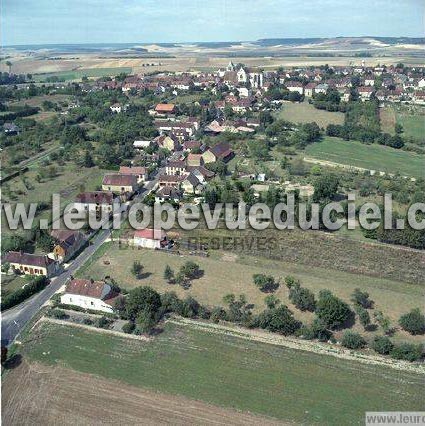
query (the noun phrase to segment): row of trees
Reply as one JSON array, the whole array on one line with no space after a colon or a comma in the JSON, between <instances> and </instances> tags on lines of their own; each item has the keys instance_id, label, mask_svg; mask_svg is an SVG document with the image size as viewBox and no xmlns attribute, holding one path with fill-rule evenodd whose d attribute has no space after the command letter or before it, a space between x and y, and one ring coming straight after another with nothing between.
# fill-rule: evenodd
<instances>
[{"instance_id":1,"label":"row of trees","mask_svg":"<svg viewBox=\"0 0 425 426\"><path fill-rule=\"evenodd\" d=\"M201 305L197 300L190 296L180 299L173 291L160 295L150 287L139 287L129 292L127 298L122 298L117 308L120 315L129 321L122 329L128 333L149 333L166 313L175 313L187 318L200 318L210 320L214 322L225 321L237 323L250 328L261 328L284 335L294 335L307 339L317 339L321 341L327 341L333 338L331 333L347 322L354 314L348 305L334 295L328 290L321 291L317 300L309 290L302 288L299 282L292 277L286 277L285 281L290 291L290 299L299 309L312 311L316 312L316 317L310 326L304 325L294 317L293 312L273 295L269 294L265 299L266 309L257 315L252 313L253 305L249 304L245 296L229 294L222 298L226 307L217 306L213 308ZM371 348L380 354L393 356L393 358L414 361L422 357L422 346L406 343L395 345L387 335L375 337L370 344ZM425 317L417 308L401 317L399 322L402 328L414 334L425 332ZM359 334L352 331L346 331L341 340L341 344L350 349L358 349L367 346L367 341ZM364 309L370 308L374 305L368 294L356 289L352 296L352 300L356 310L360 307Z\"/></svg>"}]
</instances>

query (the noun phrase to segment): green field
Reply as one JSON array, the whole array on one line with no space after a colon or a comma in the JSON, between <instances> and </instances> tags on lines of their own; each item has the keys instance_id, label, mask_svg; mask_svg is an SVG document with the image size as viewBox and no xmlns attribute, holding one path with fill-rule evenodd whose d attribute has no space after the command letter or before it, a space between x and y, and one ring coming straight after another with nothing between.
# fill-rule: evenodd
<instances>
[{"instance_id":1,"label":"green field","mask_svg":"<svg viewBox=\"0 0 425 426\"><path fill-rule=\"evenodd\" d=\"M305 123L316 122L321 127L325 127L329 124L344 124L344 114L339 112L330 112L323 110L316 109L315 107L307 102L297 103L288 102L283 104L281 110L277 113L277 117L294 123Z\"/></svg>"},{"instance_id":2,"label":"green field","mask_svg":"<svg viewBox=\"0 0 425 426\"><path fill-rule=\"evenodd\" d=\"M403 126L403 135L406 136L411 137L418 140L425 141L425 108L422 114L409 114L408 112L404 112L396 111L396 121Z\"/></svg>"},{"instance_id":3,"label":"green field","mask_svg":"<svg viewBox=\"0 0 425 426\"><path fill-rule=\"evenodd\" d=\"M292 274L317 295L321 289L329 289L348 303L355 288L369 292L371 299L375 301L375 308L384 312L396 324L400 315L418 306L418 299L424 296L423 284L408 283L405 279L394 280L378 278L377 269L372 277L363 275L367 268L366 262L358 261L363 266L363 270L357 268L356 250L377 264L380 256L385 260L385 269L405 269L414 261L419 262L419 255L409 262L408 255L378 250L367 250L359 243L341 241L335 244L335 251L342 250L342 246L346 245L347 257L350 261L351 273L333 269L331 274L327 268L286 261L271 260L260 256L248 256L244 254L219 251L212 251L210 257L179 256L146 249L139 250L110 243L104 245L92 259L89 265L81 270L77 275L88 279L102 280L108 276L114 279L119 286L128 290L143 285L150 285L159 292L175 291L182 299L190 295L201 303L210 306L223 306L223 296L230 293L246 295L248 302L254 304L254 312L258 313L265 309L264 299L266 295L253 284L252 275L259 273L268 273L279 279ZM186 260L194 260L205 273L201 278L193 280L189 289L167 283L162 276L167 263L176 272ZM293 310L295 317L307 324L311 322L315 316L311 313L298 311L291 303L286 286L282 283L274 294ZM312 258L312 247L308 248L309 244L313 245L322 253L326 252L326 247L320 245L320 241L301 240L298 244L309 250L308 258ZM132 265L137 259L144 267L145 278L138 279L131 274ZM400 330L394 336L395 340L402 341L408 340L419 341L422 336L412 336ZM354 326L355 330L364 334L366 339L371 340L373 336L381 330L365 332L358 322ZM299 259L302 255L296 243L291 239L288 243L294 256ZM330 256L334 264L340 263L338 257L331 252ZM400 262L396 264L391 255L399 257ZM302 237L301 231L292 238ZM350 246L354 246L352 258Z\"/></svg>"},{"instance_id":4,"label":"green field","mask_svg":"<svg viewBox=\"0 0 425 426\"><path fill-rule=\"evenodd\" d=\"M248 411L298 423L345 424L357 424L363 421L365 411L403 410L420 411L423 407L423 377L414 374L342 360L331 357L240 339L233 336L214 334L173 324L166 324L163 332L149 342L143 342L105 335L61 325L40 323L32 333L31 338L23 347L23 355L34 361L39 361L53 366L58 365L79 371L118 380L128 384L171 394L177 394L217 405Z\"/></svg>"},{"instance_id":5,"label":"green field","mask_svg":"<svg viewBox=\"0 0 425 426\"><path fill-rule=\"evenodd\" d=\"M312 144L307 147L305 151L306 155L317 159L347 165L391 173L395 173L399 172L403 175L425 178L425 156L381 146L376 144L368 145L353 141L345 141L339 138L325 137L321 142Z\"/></svg>"},{"instance_id":6,"label":"green field","mask_svg":"<svg viewBox=\"0 0 425 426\"><path fill-rule=\"evenodd\" d=\"M57 77L64 80L76 80L80 79L85 76L88 77L92 77L115 76L124 73L130 74L132 71L132 67L118 67L114 68L93 68L81 69L69 71L62 71L50 73L40 74L34 74L34 80L37 82L42 82L46 80L46 78L53 77Z\"/></svg>"}]
</instances>

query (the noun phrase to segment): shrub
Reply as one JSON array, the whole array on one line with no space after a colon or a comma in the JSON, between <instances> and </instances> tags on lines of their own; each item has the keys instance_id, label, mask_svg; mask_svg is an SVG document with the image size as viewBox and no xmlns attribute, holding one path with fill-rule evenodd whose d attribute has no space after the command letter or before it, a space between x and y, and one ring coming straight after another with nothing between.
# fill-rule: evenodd
<instances>
[{"instance_id":1,"label":"shrub","mask_svg":"<svg viewBox=\"0 0 425 426\"><path fill-rule=\"evenodd\" d=\"M130 321L126 323L122 326L122 331L125 333L130 334L134 331L135 327L135 323Z\"/></svg>"},{"instance_id":2,"label":"shrub","mask_svg":"<svg viewBox=\"0 0 425 426\"><path fill-rule=\"evenodd\" d=\"M28 284L24 287L8 295L2 300L1 305L1 311L5 310L17 305L23 301L30 297L36 293L44 289L48 283L48 279L44 276L39 277L35 278Z\"/></svg>"},{"instance_id":3,"label":"shrub","mask_svg":"<svg viewBox=\"0 0 425 426\"><path fill-rule=\"evenodd\" d=\"M341 340L341 344L345 347L351 349L358 349L364 347L366 344L366 342L360 334L350 331L346 331L348 332L345 332Z\"/></svg>"},{"instance_id":4,"label":"shrub","mask_svg":"<svg viewBox=\"0 0 425 426\"><path fill-rule=\"evenodd\" d=\"M268 276L264 274L254 274L253 277L254 284L262 291L265 292L270 292L274 291L278 288L279 284L275 282L275 280L273 276Z\"/></svg>"},{"instance_id":5,"label":"shrub","mask_svg":"<svg viewBox=\"0 0 425 426\"><path fill-rule=\"evenodd\" d=\"M83 324L88 325L93 325L93 320L89 318L84 318L82 321Z\"/></svg>"},{"instance_id":6,"label":"shrub","mask_svg":"<svg viewBox=\"0 0 425 426\"><path fill-rule=\"evenodd\" d=\"M289 290L289 298L296 307L302 311L309 311L313 312L315 310L316 304L314 293L309 290L309 289L301 287L297 282Z\"/></svg>"},{"instance_id":7,"label":"shrub","mask_svg":"<svg viewBox=\"0 0 425 426\"><path fill-rule=\"evenodd\" d=\"M403 343L394 347L390 353L390 356L395 359L406 360L411 362L416 361L421 359L423 351L422 345L419 344L417 345L409 343Z\"/></svg>"},{"instance_id":8,"label":"shrub","mask_svg":"<svg viewBox=\"0 0 425 426\"><path fill-rule=\"evenodd\" d=\"M287 306L282 305L277 308L265 310L258 317L258 323L259 327L263 328L273 332L278 332L284 335L288 335L293 334L301 327L301 323L293 317L293 313L289 310Z\"/></svg>"},{"instance_id":9,"label":"shrub","mask_svg":"<svg viewBox=\"0 0 425 426\"><path fill-rule=\"evenodd\" d=\"M391 340L386 336L376 336L371 344L371 348L376 352L383 355L387 355L391 352L394 347L394 346Z\"/></svg>"},{"instance_id":10,"label":"shrub","mask_svg":"<svg viewBox=\"0 0 425 426\"><path fill-rule=\"evenodd\" d=\"M368 311L360 305L356 305L355 308L356 312L359 317L360 322L364 328L365 329L367 329L369 326L371 322L370 316Z\"/></svg>"},{"instance_id":11,"label":"shrub","mask_svg":"<svg viewBox=\"0 0 425 426\"><path fill-rule=\"evenodd\" d=\"M50 309L52 310L48 311L47 316L57 319L64 319L68 318L68 316L63 310L59 309Z\"/></svg>"},{"instance_id":12,"label":"shrub","mask_svg":"<svg viewBox=\"0 0 425 426\"><path fill-rule=\"evenodd\" d=\"M100 328L107 329L109 328L112 322L112 320L104 316L102 316L96 320L96 327Z\"/></svg>"},{"instance_id":13,"label":"shrub","mask_svg":"<svg viewBox=\"0 0 425 426\"><path fill-rule=\"evenodd\" d=\"M211 312L211 314L210 318L214 323L218 323L221 320L225 320L226 318L226 314L225 310L221 307L214 307Z\"/></svg>"},{"instance_id":14,"label":"shrub","mask_svg":"<svg viewBox=\"0 0 425 426\"><path fill-rule=\"evenodd\" d=\"M188 318L195 318L198 314L200 307L200 305L197 300L192 297L189 296L181 302L179 311L177 313L182 316Z\"/></svg>"},{"instance_id":15,"label":"shrub","mask_svg":"<svg viewBox=\"0 0 425 426\"><path fill-rule=\"evenodd\" d=\"M411 334L413 335L422 334L425 332L425 316L420 312L419 308L410 310L410 312L405 314L400 317L399 322L400 326Z\"/></svg>"},{"instance_id":16,"label":"shrub","mask_svg":"<svg viewBox=\"0 0 425 426\"><path fill-rule=\"evenodd\" d=\"M200 273L200 270L199 265L192 261L187 261L180 269L180 271L185 277L189 279L193 279L198 277Z\"/></svg>"},{"instance_id":17,"label":"shrub","mask_svg":"<svg viewBox=\"0 0 425 426\"><path fill-rule=\"evenodd\" d=\"M316 312L317 316L322 322L325 327L332 329L338 328L351 318L353 314L348 305L340 299L335 296L328 290L322 290L319 294L319 299L316 306Z\"/></svg>"},{"instance_id":18,"label":"shrub","mask_svg":"<svg viewBox=\"0 0 425 426\"><path fill-rule=\"evenodd\" d=\"M367 292L363 292L358 288L356 288L352 294L351 299L353 303L353 304L358 305L364 308L365 309L371 308L373 306L373 302L369 299L369 295Z\"/></svg>"},{"instance_id":19,"label":"shrub","mask_svg":"<svg viewBox=\"0 0 425 426\"><path fill-rule=\"evenodd\" d=\"M151 287L145 286L141 287L138 287L130 291L126 302L126 306L128 317L131 319L135 319L140 311L148 311L152 313L156 313L161 306L161 299L159 294L154 290Z\"/></svg>"}]
</instances>

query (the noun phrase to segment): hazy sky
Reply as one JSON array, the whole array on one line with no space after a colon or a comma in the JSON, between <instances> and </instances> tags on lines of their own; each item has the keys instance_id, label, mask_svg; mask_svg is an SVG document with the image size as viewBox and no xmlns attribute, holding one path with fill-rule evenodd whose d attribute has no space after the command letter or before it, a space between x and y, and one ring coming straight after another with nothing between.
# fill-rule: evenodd
<instances>
[{"instance_id":1,"label":"hazy sky","mask_svg":"<svg viewBox=\"0 0 425 426\"><path fill-rule=\"evenodd\" d=\"M126 42L176 42L199 41L237 41L279 37L320 37L373 35L380 36L405 36L424 37L424 26L425 0L195 0L0 0L2 5L1 18L1 45L22 44Z\"/></svg>"}]
</instances>

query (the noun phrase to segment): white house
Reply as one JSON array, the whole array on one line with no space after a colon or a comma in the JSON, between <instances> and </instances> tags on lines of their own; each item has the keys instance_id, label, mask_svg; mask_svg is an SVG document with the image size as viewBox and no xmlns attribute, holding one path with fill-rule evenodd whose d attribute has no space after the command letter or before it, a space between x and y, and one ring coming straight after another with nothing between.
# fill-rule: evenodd
<instances>
[{"instance_id":1,"label":"white house","mask_svg":"<svg viewBox=\"0 0 425 426\"><path fill-rule=\"evenodd\" d=\"M80 306L82 308L111 313L114 313L114 304L119 295L111 286L103 282L84 279L72 279L67 283L65 292L61 297L61 304Z\"/></svg>"},{"instance_id":2,"label":"white house","mask_svg":"<svg viewBox=\"0 0 425 426\"><path fill-rule=\"evenodd\" d=\"M145 229L141 230L137 230L134 232L133 243L136 246L145 248L158 249L167 245L168 243L166 235L163 230Z\"/></svg>"},{"instance_id":3,"label":"white house","mask_svg":"<svg viewBox=\"0 0 425 426\"><path fill-rule=\"evenodd\" d=\"M285 84L287 88L290 92L297 92L302 95L304 92L303 84L301 82L295 81L290 81L286 83Z\"/></svg>"},{"instance_id":4,"label":"white house","mask_svg":"<svg viewBox=\"0 0 425 426\"><path fill-rule=\"evenodd\" d=\"M115 113L120 113L127 110L127 105L121 105L120 103L116 103L110 106L110 110Z\"/></svg>"},{"instance_id":5,"label":"white house","mask_svg":"<svg viewBox=\"0 0 425 426\"><path fill-rule=\"evenodd\" d=\"M133 142L133 147L138 150L141 149L147 148L150 146L151 142L150 140L137 140Z\"/></svg>"}]
</instances>

